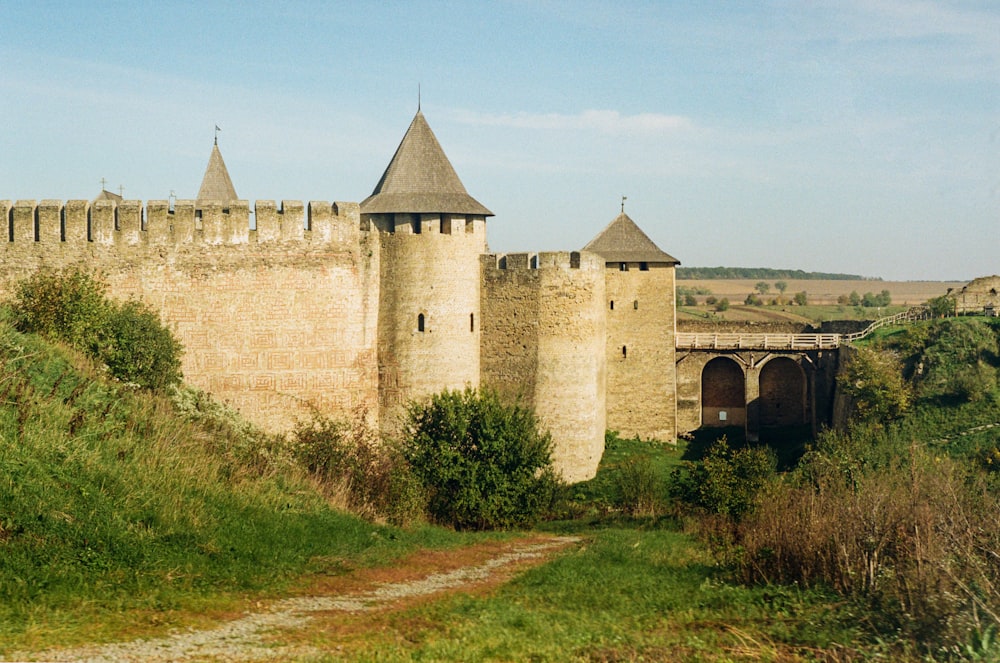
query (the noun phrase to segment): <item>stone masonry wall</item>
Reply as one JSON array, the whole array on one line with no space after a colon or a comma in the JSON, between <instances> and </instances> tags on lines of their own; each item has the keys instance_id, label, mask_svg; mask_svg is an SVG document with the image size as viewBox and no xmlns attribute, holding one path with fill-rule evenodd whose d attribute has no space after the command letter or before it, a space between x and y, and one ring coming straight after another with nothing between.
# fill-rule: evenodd
<instances>
[{"instance_id":1,"label":"stone masonry wall","mask_svg":"<svg viewBox=\"0 0 1000 663\"><path fill-rule=\"evenodd\" d=\"M493 255L482 256L483 278L482 306L484 322L482 348L482 383L533 407L543 424L553 435L554 465L566 481L575 482L592 478L603 453L606 422L606 368L604 351L606 331L603 261L592 253L556 253Z\"/></svg>"},{"instance_id":2,"label":"stone masonry wall","mask_svg":"<svg viewBox=\"0 0 1000 663\"><path fill-rule=\"evenodd\" d=\"M183 365L185 380L239 409L249 419L270 430L284 430L316 408L333 416L348 416L363 408L371 419L377 418L377 323L379 244L361 231L358 204L286 201L279 207L267 200L255 203L256 228L251 229L249 204L242 200L225 209L217 205L195 206L194 201L177 201L172 210L166 201L150 201L145 208L137 201L112 202L0 201L0 212L7 220L7 241L0 241L4 271L0 292L5 297L14 282L38 270L77 266L99 273L108 283L111 297L138 298L156 308L184 346Z\"/></svg>"},{"instance_id":3,"label":"stone masonry wall","mask_svg":"<svg viewBox=\"0 0 1000 663\"><path fill-rule=\"evenodd\" d=\"M606 299L603 306L607 316L607 426L625 437L636 436L674 442L677 432L677 415L675 393L674 277L674 266L650 264L644 271L639 263L628 263L625 271L619 263L611 263L606 269Z\"/></svg>"}]
</instances>

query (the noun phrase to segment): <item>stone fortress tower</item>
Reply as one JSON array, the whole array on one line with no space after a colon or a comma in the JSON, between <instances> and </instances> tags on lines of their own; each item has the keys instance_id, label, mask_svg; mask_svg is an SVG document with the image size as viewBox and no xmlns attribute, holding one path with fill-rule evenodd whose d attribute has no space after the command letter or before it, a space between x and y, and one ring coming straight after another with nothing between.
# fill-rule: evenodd
<instances>
[{"instance_id":1,"label":"stone fortress tower","mask_svg":"<svg viewBox=\"0 0 1000 663\"><path fill-rule=\"evenodd\" d=\"M399 432L406 403L442 390L485 386L533 407L553 437L555 466L569 482L593 477L603 452L605 429L672 442L677 432L674 335L674 258L660 250L624 212L581 251L487 255L486 220L493 213L469 195L419 109L372 194L362 202L240 201L215 141L197 199L136 201L109 194L87 200L0 200L0 213L7 222L6 242L0 238L0 298L36 270L77 267L101 273L115 298L138 297L159 311L184 346L184 379L232 406L266 430L284 430L315 412L334 417L352 417L362 412L387 435Z\"/></svg>"},{"instance_id":2,"label":"stone fortress tower","mask_svg":"<svg viewBox=\"0 0 1000 663\"><path fill-rule=\"evenodd\" d=\"M481 331L479 257L486 249L486 218L493 214L467 192L419 109L371 196L361 203L362 230L378 233L381 255L378 337L379 409L382 430L398 431L407 401L444 390L480 386L479 354Z\"/></svg>"}]
</instances>

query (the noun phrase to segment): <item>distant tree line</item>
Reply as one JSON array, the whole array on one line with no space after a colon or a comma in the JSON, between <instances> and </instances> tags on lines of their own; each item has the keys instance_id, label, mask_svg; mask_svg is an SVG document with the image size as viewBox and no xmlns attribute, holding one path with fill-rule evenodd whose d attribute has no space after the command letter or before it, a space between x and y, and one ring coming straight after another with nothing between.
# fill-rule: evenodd
<instances>
[{"instance_id":1,"label":"distant tree line","mask_svg":"<svg viewBox=\"0 0 1000 663\"><path fill-rule=\"evenodd\" d=\"M769 280L782 279L811 280L858 280L881 281L881 278L865 277L859 275L816 272L806 272L802 270L775 269L769 268L716 267L677 267L675 277L679 280L704 279L765 279Z\"/></svg>"}]
</instances>

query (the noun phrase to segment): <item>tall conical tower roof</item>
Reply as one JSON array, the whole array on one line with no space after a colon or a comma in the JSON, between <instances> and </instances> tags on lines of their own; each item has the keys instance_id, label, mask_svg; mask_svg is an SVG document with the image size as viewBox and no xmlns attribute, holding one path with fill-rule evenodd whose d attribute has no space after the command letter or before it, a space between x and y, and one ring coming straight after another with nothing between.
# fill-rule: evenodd
<instances>
[{"instance_id":1,"label":"tall conical tower roof","mask_svg":"<svg viewBox=\"0 0 1000 663\"><path fill-rule=\"evenodd\" d=\"M392 159L371 195L361 203L361 211L368 214L389 213L447 213L492 216L491 212L468 194L422 113L418 110Z\"/></svg>"},{"instance_id":2,"label":"tall conical tower roof","mask_svg":"<svg viewBox=\"0 0 1000 663\"><path fill-rule=\"evenodd\" d=\"M638 226L628 215L622 212L583 249L598 254L607 262L636 262L680 264L678 260L661 250Z\"/></svg>"},{"instance_id":3,"label":"tall conical tower roof","mask_svg":"<svg viewBox=\"0 0 1000 663\"><path fill-rule=\"evenodd\" d=\"M227 202L239 199L223 159L216 140L197 196L197 201L206 201Z\"/></svg>"}]
</instances>

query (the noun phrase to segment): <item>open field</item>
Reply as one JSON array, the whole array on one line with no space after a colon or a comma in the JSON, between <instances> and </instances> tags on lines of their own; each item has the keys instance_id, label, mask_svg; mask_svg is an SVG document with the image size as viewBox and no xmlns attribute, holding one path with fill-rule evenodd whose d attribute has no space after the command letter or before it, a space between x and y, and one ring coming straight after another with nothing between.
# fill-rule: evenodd
<instances>
[{"instance_id":1,"label":"open field","mask_svg":"<svg viewBox=\"0 0 1000 663\"><path fill-rule=\"evenodd\" d=\"M860 295L870 292L877 294L883 290L889 290L893 305L914 305L923 303L932 298L946 294L949 288L961 288L966 282L918 281L829 280L785 280L788 285L785 296L790 298L794 293L806 291L809 303L815 305L836 305L838 297L856 292ZM748 294L756 292L755 286L761 279L720 280L710 279L677 280L677 288L704 289L719 298L728 298L732 304L742 303ZM769 283L770 291L765 298L777 297L778 292L773 282L764 281ZM703 302L706 295L698 295L699 302Z\"/></svg>"}]
</instances>

